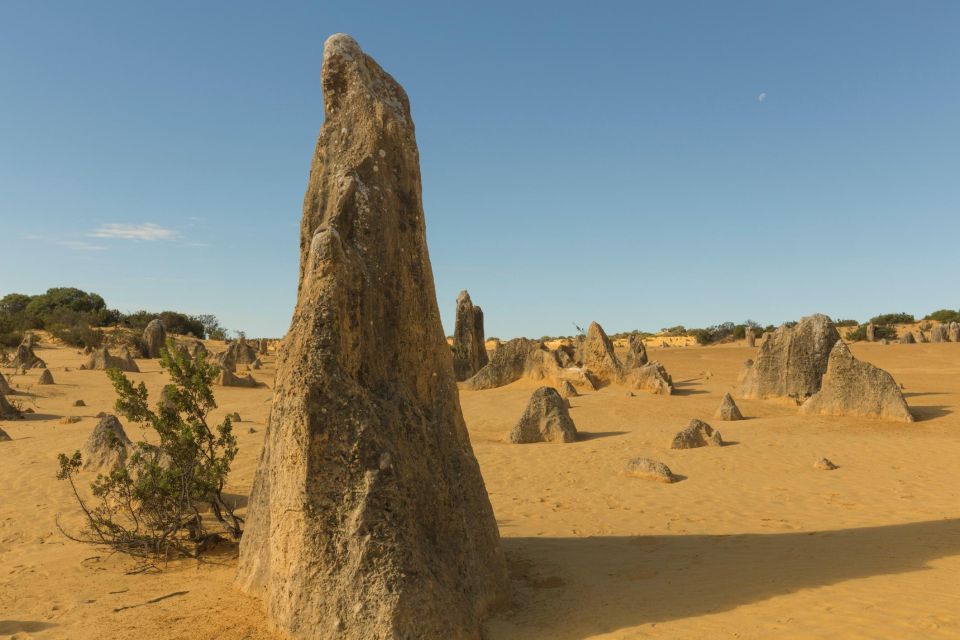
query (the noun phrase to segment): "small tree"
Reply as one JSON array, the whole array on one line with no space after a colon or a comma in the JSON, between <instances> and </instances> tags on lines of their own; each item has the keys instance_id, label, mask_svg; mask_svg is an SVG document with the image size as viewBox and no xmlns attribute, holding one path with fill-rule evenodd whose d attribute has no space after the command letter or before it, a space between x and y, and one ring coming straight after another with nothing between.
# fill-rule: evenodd
<instances>
[{"instance_id":1,"label":"small tree","mask_svg":"<svg viewBox=\"0 0 960 640\"><path fill-rule=\"evenodd\" d=\"M207 530L204 515L211 513L223 532L235 540L241 538L243 522L223 495L224 486L238 447L229 416L213 430L208 424L207 416L216 406L210 386L220 369L206 362L206 353L201 351L193 358L175 347L171 338L161 355L161 366L168 371L172 382L166 387L159 403L150 408L146 386L142 382L136 386L120 371L110 369L107 373L118 395L115 407L118 413L156 434L156 443L138 442L128 458L104 475L100 474L90 488L98 503L89 506L77 489L76 479L83 462L79 450L70 457L60 453L58 479L68 480L87 519L87 528L79 535L64 534L78 541L106 545L134 555L169 557L173 555L197 556L220 536ZM123 446L114 439L110 446Z\"/></svg>"}]
</instances>

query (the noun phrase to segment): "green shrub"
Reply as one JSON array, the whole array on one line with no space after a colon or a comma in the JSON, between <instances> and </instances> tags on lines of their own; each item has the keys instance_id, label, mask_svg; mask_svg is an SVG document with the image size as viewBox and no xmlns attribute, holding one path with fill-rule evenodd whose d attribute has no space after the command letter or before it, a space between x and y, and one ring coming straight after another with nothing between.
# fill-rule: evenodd
<instances>
[{"instance_id":1,"label":"green shrub","mask_svg":"<svg viewBox=\"0 0 960 640\"><path fill-rule=\"evenodd\" d=\"M905 324L915 323L915 318L912 314L902 313L889 313L887 314L882 314L871 318L869 322L878 325Z\"/></svg>"},{"instance_id":2,"label":"green shrub","mask_svg":"<svg viewBox=\"0 0 960 640\"><path fill-rule=\"evenodd\" d=\"M195 359L176 349L171 339L161 354L161 366L169 372L172 383L165 388L161 401L151 409L146 386L142 382L136 386L121 372L111 369L107 373L117 393L116 410L127 419L140 424L155 436L155 443L139 442L125 461L105 475L100 474L90 488L97 503L91 505L79 492L75 481L83 463L79 450L70 456L60 453L58 478L69 482L86 519L86 528L79 534L64 534L74 540L104 546L140 557L198 556L221 536L206 529L205 516L212 515L222 531L236 540L242 535L242 521L222 492L237 452L237 445L229 416L213 430L207 423L208 412L216 406L210 386L220 370L206 362L206 352L199 352Z\"/></svg>"},{"instance_id":3,"label":"green shrub","mask_svg":"<svg viewBox=\"0 0 960 640\"><path fill-rule=\"evenodd\" d=\"M924 320L935 320L943 323L956 322L960 322L960 311L955 311L947 309L940 309L925 316Z\"/></svg>"}]
</instances>

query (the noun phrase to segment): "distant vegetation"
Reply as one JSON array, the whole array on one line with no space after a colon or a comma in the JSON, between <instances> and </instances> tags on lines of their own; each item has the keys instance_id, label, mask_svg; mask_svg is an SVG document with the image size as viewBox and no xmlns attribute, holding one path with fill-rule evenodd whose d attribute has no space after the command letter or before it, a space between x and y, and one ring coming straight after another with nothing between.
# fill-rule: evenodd
<instances>
[{"instance_id":1,"label":"distant vegetation","mask_svg":"<svg viewBox=\"0 0 960 640\"><path fill-rule=\"evenodd\" d=\"M0 346L14 346L20 342L25 331L41 329L46 330L68 345L80 347L98 347L103 341L103 327L124 327L140 332L153 319L160 318L169 332L201 338L225 339L226 331L213 315L190 315L173 311L152 312L142 311L126 314L114 309L109 309L101 296L95 293L89 293L76 288L49 288L45 293L36 295L11 293L0 298Z\"/></svg>"},{"instance_id":2,"label":"distant vegetation","mask_svg":"<svg viewBox=\"0 0 960 640\"><path fill-rule=\"evenodd\" d=\"M875 340L889 339L887 340L896 340L898 336L896 329L891 326L875 324ZM854 330L846 334L845 338L849 341L863 341L867 339L866 333L867 329L867 324L860 325Z\"/></svg>"},{"instance_id":3,"label":"distant vegetation","mask_svg":"<svg viewBox=\"0 0 960 640\"><path fill-rule=\"evenodd\" d=\"M933 312L924 317L924 320L934 320L942 323L955 322L960 322L960 311L956 311L947 309L942 309Z\"/></svg>"},{"instance_id":4,"label":"distant vegetation","mask_svg":"<svg viewBox=\"0 0 960 640\"><path fill-rule=\"evenodd\" d=\"M911 324L916 322L915 318L912 314L902 313L890 313L886 314L881 314L870 319L869 322L878 325Z\"/></svg>"}]
</instances>

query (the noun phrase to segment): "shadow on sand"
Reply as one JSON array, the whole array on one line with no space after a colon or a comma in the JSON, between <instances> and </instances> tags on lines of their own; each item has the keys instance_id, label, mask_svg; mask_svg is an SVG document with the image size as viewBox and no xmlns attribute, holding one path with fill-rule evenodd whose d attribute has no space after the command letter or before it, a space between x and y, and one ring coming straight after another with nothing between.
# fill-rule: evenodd
<instances>
[{"instance_id":1,"label":"shadow on sand","mask_svg":"<svg viewBox=\"0 0 960 640\"><path fill-rule=\"evenodd\" d=\"M543 621L559 608L575 616L571 623L551 630L551 639L576 640L629 627L715 613L794 592L874 576L924 570L930 561L960 553L960 519L952 519L885 526L805 533L564 538L503 538L513 581L524 603L510 623L512 638L543 637Z\"/></svg>"}]
</instances>

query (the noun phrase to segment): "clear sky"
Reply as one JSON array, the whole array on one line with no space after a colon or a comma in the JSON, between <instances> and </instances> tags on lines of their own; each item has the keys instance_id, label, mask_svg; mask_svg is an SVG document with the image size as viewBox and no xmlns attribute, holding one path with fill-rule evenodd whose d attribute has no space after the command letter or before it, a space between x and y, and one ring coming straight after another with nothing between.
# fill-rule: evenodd
<instances>
[{"instance_id":1,"label":"clear sky","mask_svg":"<svg viewBox=\"0 0 960 640\"><path fill-rule=\"evenodd\" d=\"M429 245L445 329L451 334L456 294L465 287L484 309L488 336L565 335L595 319L610 332L752 319L768 325L815 312L862 319L878 313L960 307L957 260L960 223L960 5L954 1L631 2L462 2L20 1L0 1L0 274L0 292L38 293L53 285L98 291L113 308L215 313L228 328L277 337L286 331L295 300L300 212L310 158L323 115L319 78L322 44L332 32L350 32L409 92L420 147Z\"/></svg>"}]
</instances>

